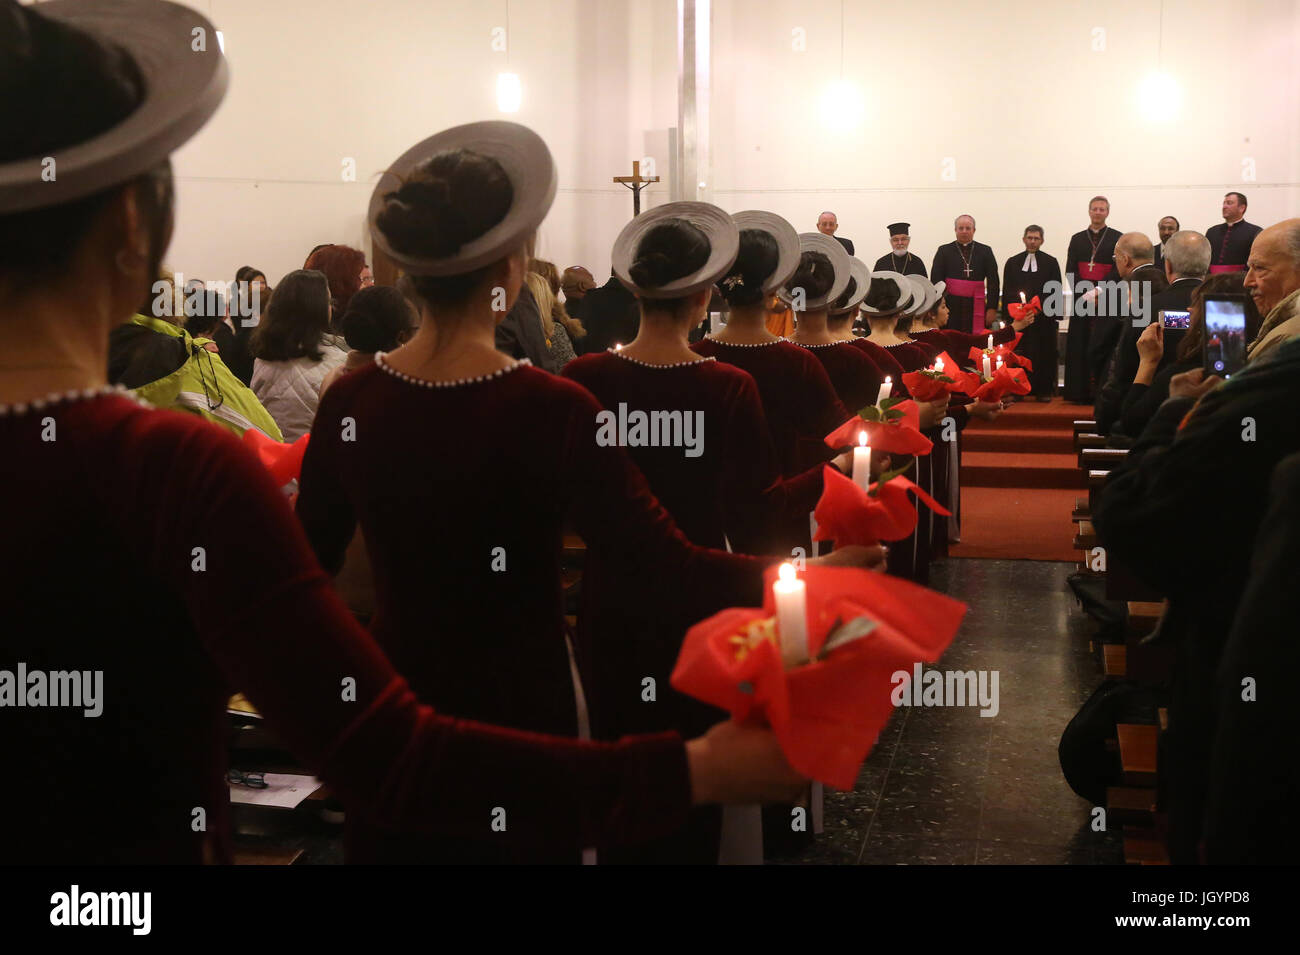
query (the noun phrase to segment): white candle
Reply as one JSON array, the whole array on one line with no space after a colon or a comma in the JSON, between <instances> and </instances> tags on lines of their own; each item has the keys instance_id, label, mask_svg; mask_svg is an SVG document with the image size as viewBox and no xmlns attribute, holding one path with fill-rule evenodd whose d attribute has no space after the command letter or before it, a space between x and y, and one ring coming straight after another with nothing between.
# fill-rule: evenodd
<instances>
[{"instance_id":1,"label":"white candle","mask_svg":"<svg viewBox=\"0 0 1300 955\"><path fill-rule=\"evenodd\" d=\"M859 436L859 445L853 449L852 470L852 480L865 490L869 487L871 480L870 472L871 450L868 444L868 437L866 431L860 431Z\"/></svg>"},{"instance_id":2,"label":"white candle","mask_svg":"<svg viewBox=\"0 0 1300 955\"><path fill-rule=\"evenodd\" d=\"M892 380L890 376L886 376L879 390L876 404L878 405L889 396L892 389Z\"/></svg>"},{"instance_id":3,"label":"white candle","mask_svg":"<svg viewBox=\"0 0 1300 955\"><path fill-rule=\"evenodd\" d=\"M944 372L944 364L942 358L937 358L934 368L935 371L941 374Z\"/></svg>"},{"instance_id":4,"label":"white candle","mask_svg":"<svg viewBox=\"0 0 1300 955\"><path fill-rule=\"evenodd\" d=\"M988 341L987 348L990 352L994 347L994 337L991 333L988 337Z\"/></svg>"},{"instance_id":5,"label":"white candle","mask_svg":"<svg viewBox=\"0 0 1300 955\"><path fill-rule=\"evenodd\" d=\"M996 370L1000 370L1002 366L1002 359L1000 355L996 357Z\"/></svg>"},{"instance_id":6,"label":"white candle","mask_svg":"<svg viewBox=\"0 0 1300 955\"><path fill-rule=\"evenodd\" d=\"M806 587L804 581L797 579L795 569L791 563L782 563L779 569L779 578L773 585L777 614L777 631L780 642L783 664L788 668L808 661L808 648L806 612Z\"/></svg>"},{"instance_id":7,"label":"white candle","mask_svg":"<svg viewBox=\"0 0 1300 955\"><path fill-rule=\"evenodd\" d=\"M1026 304L1026 295L1024 291L1020 291L1019 293L1022 305Z\"/></svg>"},{"instance_id":8,"label":"white candle","mask_svg":"<svg viewBox=\"0 0 1300 955\"><path fill-rule=\"evenodd\" d=\"M985 378L991 378L992 374L991 363L989 355L987 353L982 356L982 362L983 374Z\"/></svg>"}]
</instances>

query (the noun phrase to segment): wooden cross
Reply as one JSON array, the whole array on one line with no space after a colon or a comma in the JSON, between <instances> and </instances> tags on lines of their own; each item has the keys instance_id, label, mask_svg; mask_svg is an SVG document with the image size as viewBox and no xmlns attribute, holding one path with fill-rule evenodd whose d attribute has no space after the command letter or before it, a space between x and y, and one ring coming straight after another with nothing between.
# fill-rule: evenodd
<instances>
[{"instance_id":1,"label":"wooden cross","mask_svg":"<svg viewBox=\"0 0 1300 955\"><path fill-rule=\"evenodd\" d=\"M640 211L640 192L646 185L660 181L660 176L644 177L640 176L640 162L634 159L632 177L624 176L614 177L612 181L623 184L633 191L634 216L639 215Z\"/></svg>"}]
</instances>

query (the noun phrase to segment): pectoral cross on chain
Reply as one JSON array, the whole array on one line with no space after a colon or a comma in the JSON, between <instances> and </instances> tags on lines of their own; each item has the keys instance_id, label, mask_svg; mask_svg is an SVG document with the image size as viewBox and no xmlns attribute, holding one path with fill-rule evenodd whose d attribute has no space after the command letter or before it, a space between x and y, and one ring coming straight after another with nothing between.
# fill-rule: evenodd
<instances>
[{"instance_id":1,"label":"pectoral cross on chain","mask_svg":"<svg viewBox=\"0 0 1300 955\"><path fill-rule=\"evenodd\" d=\"M968 263L964 269L965 274L968 278L972 273L972 269Z\"/></svg>"}]
</instances>

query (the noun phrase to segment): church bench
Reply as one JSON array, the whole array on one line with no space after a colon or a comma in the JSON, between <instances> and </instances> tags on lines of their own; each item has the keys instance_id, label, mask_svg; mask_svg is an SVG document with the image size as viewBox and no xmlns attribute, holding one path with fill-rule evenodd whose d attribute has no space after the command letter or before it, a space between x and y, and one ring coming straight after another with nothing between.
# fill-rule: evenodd
<instances>
[{"instance_id":1,"label":"church bench","mask_svg":"<svg viewBox=\"0 0 1300 955\"><path fill-rule=\"evenodd\" d=\"M1078 461L1080 468L1086 468L1090 470L1104 470L1108 472L1124 460L1128 452L1124 449L1100 448L1083 448L1078 451Z\"/></svg>"},{"instance_id":2,"label":"church bench","mask_svg":"<svg viewBox=\"0 0 1300 955\"><path fill-rule=\"evenodd\" d=\"M1134 865L1168 865L1169 861L1165 839L1157 830L1140 830L1136 832L1126 831L1124 837L1124 851L1126 864Z\"/></svg>"},{"instance_id":3,"label":"church bench","mask_svg":"<svg viewBox=\"0 0 1300 955\"><path fill-rule=\"evenodd\" d=\"M1083 433L1095 433L1097 429L1096 420L1086 419L1077 419L1073 421L1073 433L1076 435Z\"/></svg>"},{"instance_id":4,"label":"church bench","mask_svg":"<svg viewBox=\"0 0 1300 955\"><path fill-rule=\"evenodd\" d=\"M1076 433L1074 436L1074 446L1076 450L1081 450L1087 448L1105 448L1107 444L1106 436L1093 433Z\"/></svg>"},{"instance_id":5,"label":"church bench","mask_svg":"<svg viewBox=\"0 0 1300 955\"><path fill-rule=\"evenodd\" d=\"M1116 727L1123 778L1127 786L1154 786L1157 778L1157 758L1159 726L1152 724L1118 723Z\"/></svg>"},{"instance_id":6,"label":"church bench","mask_svg":"<svg viewBox=\"0 0 1300 955\"><path fill-rule=\"evenodd\" d=\"M1149 829L1154 825L1157 809L1157 792L1154 788L1136 787L1108 787L1106 803L1108 823L1118 822L1126 825Z\"/></svg>"},{"instance_id":7,"label":"church bench","mask_svg":"<svg viewBox=\"0 0 1300 955\"><path fill-rule=\"evenodd\" d=\"M1121 678L1127 676L1127 648L1125 644L1109 644L1102 644L1103 668L1106 677Z\"/></svg>"},{"instance_id":8,"label":"church bench","mask_svg":"<svg viewBox=\"0 0 1300 955\"><path fill-rule=\"evenodd\" d=\"M1076 498L1074 508L1071 513L1071 521L1091 520L1091 508L1087 498Z\"/></svg>"}]
</instances>

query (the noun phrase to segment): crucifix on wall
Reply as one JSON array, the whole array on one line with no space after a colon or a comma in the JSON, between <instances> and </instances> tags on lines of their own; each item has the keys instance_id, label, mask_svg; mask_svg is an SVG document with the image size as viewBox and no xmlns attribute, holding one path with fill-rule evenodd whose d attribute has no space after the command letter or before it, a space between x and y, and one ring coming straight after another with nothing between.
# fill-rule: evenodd
<instances>
[{"instance_id":1,"label":"crucifix on wall","mask_svg":"<svg viewBox=\"0 0 1300 955\"><path fill-rule=\"evenodd\" d=\"M623 184L633 191L633 202L634 216L639 215L640 211L640 192L646 185L660 181L660 177L656 176L648 177L642 177L640 173L640 161L634 159L632 176L624 176L614 177L612 181Z\"/></svg>"}]
</instances>

